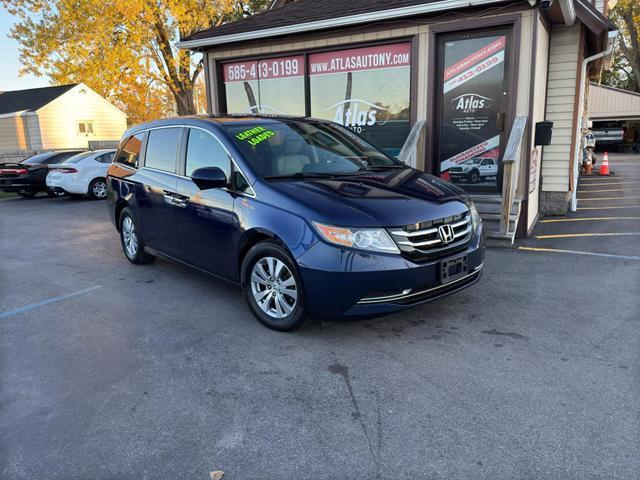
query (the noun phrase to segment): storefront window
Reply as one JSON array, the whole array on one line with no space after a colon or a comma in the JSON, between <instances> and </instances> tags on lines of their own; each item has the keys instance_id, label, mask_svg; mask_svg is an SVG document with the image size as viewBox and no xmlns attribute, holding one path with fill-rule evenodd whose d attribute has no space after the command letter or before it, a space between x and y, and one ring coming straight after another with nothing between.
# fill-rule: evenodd
<instances>
[{"instance_id":1,"label":"storefront window","mask_svg":"<svg viewBox=\"0 0 640 480\"><path fill-rule=\"evenodd\" d=\"M309 63L311 116L331 120L344 125L392 155L398 154L410 131L410 59L411 43L406 43L394 44L310 54L308 58Z\"/></svg>"},{"instance_id":2,"label":"storefront window","mask_svg":"<svg viewBox=\"0 0 640 480\"><path fill-rule=\"evenodd\" d=\"M304 78L304 56L300 55L224 64L223 69L223 76L227 113L255 113L305 115Z\"/></svg>"},{"instance_id":3,"label":"storefront window","mask_svg":"<svg viewBox=\"0 0 640 480\"><path fill-rule=\"evenodd\" d=\"M506 35L479 35L472 38L441 37L439 43L441 60L440 67L440 109L438 131L438 156L440 176L471 190L497 191L500 170L500 147L502 143L503 122L506 109L506 92L505 57Z\"/></svg>"}]
</instances>

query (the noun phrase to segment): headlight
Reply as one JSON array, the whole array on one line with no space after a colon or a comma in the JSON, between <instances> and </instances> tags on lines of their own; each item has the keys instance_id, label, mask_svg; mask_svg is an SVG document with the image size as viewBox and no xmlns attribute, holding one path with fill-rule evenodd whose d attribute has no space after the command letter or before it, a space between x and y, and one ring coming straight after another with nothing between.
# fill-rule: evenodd
<instances>
[{"instance_id":1,"label":"headlight","mask_svg":"<svg viewBox=\"0 0 640 480\"><path fill-rule=\"evenodd\" d=\"M469 200L469 208L471 219L472 226L472 230L475 231L478 225L481 221L481 219L478 212L476 207L473 201Z\"/></svg>"},{"instance_id":2,"label":"headlight","mask_svg":"<svg viewBox=\"0 0 640 480\"><path fill-rule=\"evenodd\" d=\"M330 243L347 247L370 251L399 254L400 252L393 240L384 229L353 228L337 227L313 222L314 226L323 239Z\"/></svg>"}]
</instances>

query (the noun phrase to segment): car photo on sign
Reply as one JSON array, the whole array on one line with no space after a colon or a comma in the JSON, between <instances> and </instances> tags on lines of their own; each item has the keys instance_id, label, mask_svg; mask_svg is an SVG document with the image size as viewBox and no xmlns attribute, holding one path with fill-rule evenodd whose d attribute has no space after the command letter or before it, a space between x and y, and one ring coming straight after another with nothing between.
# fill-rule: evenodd
<instances>
[{"instance_id":1,"label":"car photo on sign","mask_svg":"<svg viewBox=\"0 0 640 480\"><path fill-rule=\"evenodd\" d=\"M449 169L450 180L455 183L467 182L473 184L492 183L488 180L495 180L498 174L498 166L496 158L477 157L465 161Z\"/></svg>"}]
</instances>

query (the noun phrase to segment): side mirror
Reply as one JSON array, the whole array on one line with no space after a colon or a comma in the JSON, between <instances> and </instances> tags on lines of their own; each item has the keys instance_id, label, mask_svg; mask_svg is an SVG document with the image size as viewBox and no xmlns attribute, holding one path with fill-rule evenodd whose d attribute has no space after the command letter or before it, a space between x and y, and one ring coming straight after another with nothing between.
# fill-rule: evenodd
<instances>
[{"instance_id":1,"label":"side mirror","mask_svg":"<svg viewBox=\"0 0 640 480\"><path fill-rule=\"evenodd\" d=\"M194 170L191 176L192 181L202 190L226 187L228 184L228 180L223 170L218 167L204 167Z\"/></svg>"}]
</instances>

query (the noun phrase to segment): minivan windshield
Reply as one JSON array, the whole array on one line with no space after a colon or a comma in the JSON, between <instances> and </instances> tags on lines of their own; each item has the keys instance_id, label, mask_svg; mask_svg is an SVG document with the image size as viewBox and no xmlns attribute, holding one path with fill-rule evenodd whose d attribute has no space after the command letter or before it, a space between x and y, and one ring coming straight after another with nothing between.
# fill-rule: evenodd
<instances>
[{"instance_id":1,"label":"minivan windshield","mask_svg":"<svg viewBox=\"0 0 640 480\"><path fill-rule=\"evenodd\" d=\"M231 139L239 149L256 174L267 179L346 175L375 170L399 168L405 168L404 164L388 156L347 129L339 125L321 122L292 120L269 121L238 124L229 123L224 126Z\"/></svg>"}]
</instances>

